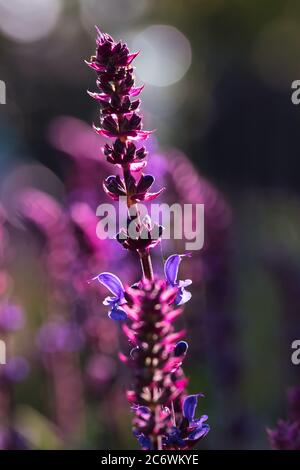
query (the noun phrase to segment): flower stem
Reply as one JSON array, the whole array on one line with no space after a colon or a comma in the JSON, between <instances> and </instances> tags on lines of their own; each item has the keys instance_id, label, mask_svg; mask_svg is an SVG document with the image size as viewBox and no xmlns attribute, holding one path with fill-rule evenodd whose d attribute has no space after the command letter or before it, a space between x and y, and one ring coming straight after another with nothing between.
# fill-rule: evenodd
<instances>
[{"instance_id":1,"label":"flower stem","mask_svg":"<svg viewBox=\"0 0 300 470\"><path fill-rule=\"evenodd\" d=\"M143 275L145 279L152 280L154 279L153 269L152 265L151 256L149 250L138 250L138 252L140 259ZM140 229L141 226L140 213L139 214L138 204L134 204L135 208L136 218L136 222ZM126 183L128 174L130 174L130 170L128 168L124 169L123 170L124 179L127 191L129 191L129 188L128 188ZM130 212L130 200L131 199L127 198L127 203L128 209Z\"/></svg>"},{"instance_id":2,"label":"flower stem","mask_svg":"<svg viewBox=\"0 0 300 470\"><path fill-rule=\"evenodd\" d=\"M139 251L139 255L141 263L143 274L144 278L149 280L153 280L154 278L153 270L152 265L151 257L149 252L148 250L146 251Z\"/></svg>"}]
</instances>

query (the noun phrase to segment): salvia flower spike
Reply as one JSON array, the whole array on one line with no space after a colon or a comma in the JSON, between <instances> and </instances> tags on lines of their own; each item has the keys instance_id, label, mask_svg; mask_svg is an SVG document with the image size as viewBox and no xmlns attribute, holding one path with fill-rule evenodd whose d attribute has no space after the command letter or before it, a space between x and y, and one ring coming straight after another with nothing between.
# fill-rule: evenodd
<instances>
[{"instance_id":1,"label":"salvia flower spike","mask_svg":"<svg viewBox=\"0 0 300 470\"><path fill-rule=\"evenodd\" d=\"M177 331L175 327L176 320L182 313L182 307L192 296L185 288L193 282L189 280L177 281L180 262L186 255L173 254L167 260L164 267L165 279L158 279L153 273L150 252L160 241L163 228L151 222L149 217L140 218L139 202L152 200L160 195L164 188L152 191L156 179L151 175L142 173L146 165L147 150L140 143L151 135L152 131L144 130L142 117L139 113L140 101L138 97L143 90L143 86L136 86L134 80L134 69L132 63L138 52L131 53L126 44L114 41L112 37L97 28L96 52L87 63L97 74L97 92L88 92L100 105L100 127L94 126L96 132L112 142L105 144L103 151L106 158L121 174L107 176L103 183L104 192L112 199L126 198L128 210L128 222L115 237L124 248L137 253L140 259L143 275L140 281L129 287L114 274L106 272L95 277L111 294L102 302L109 308L108 315L112 320L121 321L124 334L127 338L129 345L127 354L120 353L120 358L132 371L132 389L126 393L133 413L133 431L142 449L164 450L190 449L209 432L209 425L205 423L207 416L195 417L198 399L202 394L188 396L186 392L187 380L182 369L182 365L188 350L188 344L182 339L186 331Z\"/></svg>"}]
</instances>

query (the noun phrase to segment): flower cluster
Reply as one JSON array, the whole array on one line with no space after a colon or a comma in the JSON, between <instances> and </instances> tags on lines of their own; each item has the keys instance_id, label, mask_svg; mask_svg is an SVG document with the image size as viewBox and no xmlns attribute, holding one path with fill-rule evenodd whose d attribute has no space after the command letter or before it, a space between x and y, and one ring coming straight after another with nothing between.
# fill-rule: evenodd
<instances>
[{"instance_id":1,"label":"flower cluster","mask_svg":"<svg viewBox=\"0 0 300 470\"><path fill-rule=\"evenodd\" d=\"M106 297L102 304L110 307L108 314L109 318L118 321L127 319L127 315L124 306L127 302L124 287L121 280L115 275L111 273L105 272L93 278L93 280L97 280L113 294L113 296ZM173 288L174 295L172 298L173 305L182 305L191 299L191 293L184 288L192 283L192 280L177 281L178 271L179 265L184 255L172 255L166 260L165 267L166 285ZM137 285L132 287L137 287Z\"/></svg>"},{"instance_id":2,"label":"flower cluster","mask_svg":"<svg viewBox=\"0 0 300 470\"><path fill-rule=\"evenodd\" d=\"M138 53L130 53L128 47L120 42L115 43L109 34L103 34L98 30L96 54L87 63L97 74L97 85L100 92L95 93L89 92L90 96L96 99L100 105L100 128L94 128L102 136L114 139L113 145L105 144L104 152L108 162L122 168L123 177L111 175L103 183L104 191L114 200L118 200L122 196L127 198L128 207L131 208L129 222L134 221L136 236L129 235L127 226L117 237L124 248L139 252L141 256L145 256L149 249L156 245L162 235L162 227L153 227L140 220L137 208L135 206L137 202L151 200L159 196L163 189L156 192L149 191L155 180L153 176L141 174L135 178L132 173L140 172L146 165L147 150L142 146L138 148L133 141L139 141L147 139L153 131L142 130L142 118L139 113L140 100L134 98L139 95L144 86L135 88L132 62Z\"/></svg>"},{"instance_id":3,"label":"flower cluster","mask_svg":"<svg viewBox=\"0 0 300 470\"><path fill-rule=\"evenodd\" d=\"M101 33L97 28L96 53L87 63L97 74L97 84L99 92L89 94L98 101L100 108L100 128L94 128L101 136L115 140L111 145L105 144L104 151L107 161L121 169L122 174L108 176L103 183L105 193L114 200L125 198L128 210L127 224L115 237L125 248L138 253L144 277L131 287L124 286L121 280L114 274L105 272L94 277L112 294L102 302L109 308L108 316L113 320L123 322L123 331L130 345L128 354L120 353L120 358L131 369L133 378L133 388L127 394L135 416L133 420L133 431L143 449L189 449L209 432L209 426L205 423L207 415L196 419L195 414L198 398L201 394L188 396L185 389L188 382L181 367L189 346L181 339L185 334L184 330L176 331L175 324L176 320L182 313L182 307L191 297L191 293L185 289L193 282L189 280L177 281L179 265L185 255L171 255L164 265L165 279L157 279L153 273L150 254L150 250L160 242L163 227L152 223L148 216L142 219L139 211L138 202L151 200L159 196L164 188L154 192L150 192L155 180L153 176L141 173L146 165L147 152L143 146L138 148L135 142L148 138L151 132L142 129L142 118L139 114L140 99L135 99L144 87L135 87L132 62L138 53L130 53L128 47L121 42L115 43L111 36Z\"/></svg>"}]
</instances>

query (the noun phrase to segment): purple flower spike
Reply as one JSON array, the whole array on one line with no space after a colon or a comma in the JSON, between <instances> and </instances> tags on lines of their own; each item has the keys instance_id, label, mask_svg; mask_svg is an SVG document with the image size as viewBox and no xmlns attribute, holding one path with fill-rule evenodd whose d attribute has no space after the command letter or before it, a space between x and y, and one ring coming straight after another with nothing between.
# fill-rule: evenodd
<instances>
[{"instance_id":1,"label":"purple flower spike","mask_svg":"<svg viewBox=\"0 0 300 470\"><path fill-rule=\"evenodd\" d=\"M190 300L192 296L190 292L185 290L185 286L186 287L192 284L192 281L188 279L184 281L177 281L178 271L180 263L183 257L188 256L188 254L182 255L175 254L170 256L166 261L164 269L166 278L169 285L173 287L178 287L178 292L174 302L177 305L182 305Z\"/></svg>"},{"instance_id":2,"label":"purple flower spike","mask_svg":"<svg viewBox=\"0 0 300 470\"><path fill-rule=\"evenodd\" d=\"M143 86L135 86L134 68L132 62L138 53L131 53L126 44L114 41L112 37L97 29L96 51L87 64L97 73L96 83L98 90L87 93L97 101L100 111L100 127L94 127L97 133L113 141L105 143L103 151L107 161L121 170L121 174L108 176L103 183L104 193L117 202L121 197L126 199L128 214L125 226L121 228L115 238L123 247L137 254L141 263L143 278L124 292L123 284L118 277L110 273L102 273L95 278L110 291L111 295L103 301L110 308L108 315L113 320L128 320L121 326L129 345L128 354L119 353L120 360L128 365L133 372L132 390L127 390L127 397L134 411L133 432L143 450L190 450L209 430L209 426L204 423L206 415L194 420L195 412L199 395L186 396L187 379L182 368L182 364L188 349L188 344L182 340L185 330L177 330L174 322L183 310L175 306L185 304L191 297L191 293L184 289L193 282L189 280L177 280L179 266L183 257L188 255L173 255L168 258L164 266L166 279L159 279L154 275L151 259L151 250L160 242L163 232L163 227L152 223L149 217L144 217L140 208L140 202L153 200L160 195L164 188L151 193L155 180L152 175L141 173L146 165L147 149L138 142L148 138L152 132L143 129L143 118L140 112L141 99L134 99L142 92Z\"/></svg>"},{"instance_id":3,"label":"purple flower spike","mask_svg":"<svg viewBox=\"0 0 300 470\"><path fill-rule=\"evenodd\" d=\"M106 272L98 275L93 279L96 279L110 291L114 295L105 298L103 302L104 305L111 306L111 309L108 314L109 318L118 321L126 320L127 316L126 312L119 306L126 303L124 296L125 291L122 283L120 279L115 275L111 273Z\"/></svg>"}]
</instances>

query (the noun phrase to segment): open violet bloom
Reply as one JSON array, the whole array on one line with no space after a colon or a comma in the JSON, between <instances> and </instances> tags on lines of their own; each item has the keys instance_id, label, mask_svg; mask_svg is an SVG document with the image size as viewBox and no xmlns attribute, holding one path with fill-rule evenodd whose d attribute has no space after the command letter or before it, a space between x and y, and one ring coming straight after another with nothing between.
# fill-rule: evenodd
<instances>
[{"instance_id":1,"label":"open violet bloom","mask_svg":"<svg viewBox=\"0 0 300 470\"><path fill-rule=\"evenodd\" d=\"M104 305L111 307L108 313L109 318L118 321L126 320L127 316L126 311L120 306L126 303L124 295L125 293L123 285L120 279L115 275L111 273L105 272L95 277L94 280L98 279L97 280L111 292L114 296L107 296L103 302Z\"/></svg>"},{"instance_id":2,"label":"open violet bloom","mask_svg":"<svg viewBox=\"0 0 300 470\"><path fill-rule=\"evenodd\" d=\"M199 440L206 436L210 430L210 426L204 422L208 419L208 415L203 415L199 418L195 418L195 413L199 397L203 397L203 394L198 394L194 395L189 395L184 399L182 407L182 413L183 417L180 423L177 427L173 427L170 433L165 437L164 444L167 448L178 447L182 449L189 449Z\"/></svg>"},{"instance_id":3,"label":"open violet bloom","mask_svg":"<svg viewBox=\"0 0 300 470\"><path fill-rule=\"evenodd\" d=\"M178 271L180 263L183 257L191 255L187 254L180 255L176 254L168 257L165 263L164 269L167 282L170 286L178 288L178 292L175 299L174 303L177 305L183 305L191 299L192 295L190 292L185 290L185 286L186 287L192 284L192 282L190 279L182 281L177 281Z\"/></svg>"}]
</instances>

